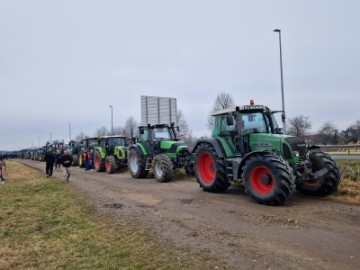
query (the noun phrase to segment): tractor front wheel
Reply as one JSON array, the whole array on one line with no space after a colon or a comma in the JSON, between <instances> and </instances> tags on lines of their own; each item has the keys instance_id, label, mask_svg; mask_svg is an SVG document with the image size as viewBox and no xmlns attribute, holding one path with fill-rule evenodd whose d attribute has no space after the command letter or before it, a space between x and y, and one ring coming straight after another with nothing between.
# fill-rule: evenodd
<instances>
[{"instance_id":1,"label":"tractor front wheel","mask_svg":"<svg viewBox=\"0 0 360 270\"><path fill-rule=\"evenodd\" d=\"M255 201L263 204L272 205L280 205L285 203L291 196L295 188L295 178L289 165L281 158L275 155L268 154L266 155L258 155L250 158L245 164L242 177L244 180L245 189Z\"/></svg>"},{"instance_id":2,"label":"tractor front wheel","mask_svg":"<svg viewBox=\"0 0 360 270\"><path fill-rule=\"evenodd\" d=\"M110 155L105 158L105 168L107 173L110 174L114 173L116 170L116 161L114 156L112 155Z\"/></svg>"},{"instance_id":3,"label":"tractor front wheel","mask_svg":"<svg viewBox=\"0 0 360 270\"><path fill-rule=\"evenodd\" d=\"M99 172L103 172L105 171L105 167L104 162L101 157L100 153L97 151L95 151L94 158L94 166L96 171Z\"/></svg>"},{"instance_id":4,"label":"tractor front wheel","mask_svg":"<svg viewBox=\"0 0 360 270\"><path fill-rule=\"evenodd\" d=\"M172 180L174 168L173 167L173 163L169 157L163 154L159 154L154 157L153 162L153 171L154 175L158 182L168 182Z\"/></svg>"},{"instance_id":5,"label":"tractor front wheel","mask_svg":"<svg viewBox=\"0 0 360 270\"><path fill-rule=\"evenodd\" d=\"M195 175L200 186L204 191L215 192L223 192L227 190L230 185L229 181L227 180L225 163L223 159L219 158L216 152L212 146L208 144L202 144L196 149L195 156L195 162L194 167L195 171Z\"/></svg>"},{"instance_id":6,"label":"tractor front wheel","mask_svg":"<svg viewBox=\"0 0 360 270\"><path fill-rule=\"evenodd\" d=\"M129 150L128 163L128 167L129 171L133 178L144 178L147 176L148 172L148 171L145 170L145 165L144 156L137 153L136 149L133 148Z\"/></svg>"},{"instance_id":7,"label":"tractor front wheel","mask_svg":"<svg viewBox=\"0 0 360 270\"><path fill-rule=\"evenodd\" d=\"M314 149L309 151L309 156L311 163L312 171L315 172L327 167L329 171L326 174L319 178L311 181L301 181L297 182L297 189L301 192L305 194L311 195L324 196L328 195L336 191L338 186L341 181L341 174L338 166L336 162L327 154L318 149Z\"/></svg>"}]
</instances>

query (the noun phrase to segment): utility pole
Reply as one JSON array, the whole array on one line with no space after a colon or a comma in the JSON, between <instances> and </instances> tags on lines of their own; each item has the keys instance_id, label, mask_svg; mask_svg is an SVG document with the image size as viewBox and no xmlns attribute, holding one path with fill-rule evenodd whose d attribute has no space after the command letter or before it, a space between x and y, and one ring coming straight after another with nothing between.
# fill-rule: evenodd
<instances>
[{"instance_id":1,"label":"utility pole","mask_svg":"<svg viewBox=\"0 0 360 270\"><path fill-rule=\"evenodd\" d=\"M108 106L111 108L111 135L113 135L113 106L111 105Z\"/></svg>"},{"instance_id":2,"label":"utility pole","mask_svg":"<svg viewBox=\"0 0 360 270\"><path fill-rule=\"evenodd\" d=\"M272 31L279 33L279 38L280 56L280 60L281 78L281 84L282 102L282 115L283 129L285 135L286 133L286 124L285 122L286 118L285 109L284 92L283 74L282 54L281 37L281 30L279 29L275 29Z\"/></svg>"},{"instance_id":3,"label":"utility pole","mask_svg":"<svg viewBox=\"0 0 360 270\"><path fill-rule=\"evenodd\" d=\"M68 124L69 128L69 141L71 141L71 124L70 123Z\"/></svg>"}]
</instances>

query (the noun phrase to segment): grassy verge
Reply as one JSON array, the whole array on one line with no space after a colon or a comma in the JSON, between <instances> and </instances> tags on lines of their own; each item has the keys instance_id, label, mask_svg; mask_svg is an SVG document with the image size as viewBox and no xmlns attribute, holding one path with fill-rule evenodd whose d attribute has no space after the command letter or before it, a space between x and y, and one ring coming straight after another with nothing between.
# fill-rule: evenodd
<instances>
[{"instance_id":1,"label":"grassy verge","mask_svg":"<svg viewBox=\"0 0 360 270\"><path fill-rule=\"evenodd\" d=\"M196 255L183 254L182 252L162 243L141 229L125 221L121 222L117 221L111 216L95 213L77 191L62 182L45 178L43 173L20 163L9 161L10 177L6 184L0 186L0 269L200 269L205 267L204 262Z\"/></svg>"},{"instance_id":2,"label":"grassy verge","mask_svg":"<svg viewBox=\"0 0 360 270\"><path fill-rule=\"evenodd\" d=\"M340 166L342 174L342 181L338 188L338 192L331 196L330 197L331 199L351 204L355 204L360 205L360 160L352 160L338 159L337 162Z\"/></svg>"}]
</instances>

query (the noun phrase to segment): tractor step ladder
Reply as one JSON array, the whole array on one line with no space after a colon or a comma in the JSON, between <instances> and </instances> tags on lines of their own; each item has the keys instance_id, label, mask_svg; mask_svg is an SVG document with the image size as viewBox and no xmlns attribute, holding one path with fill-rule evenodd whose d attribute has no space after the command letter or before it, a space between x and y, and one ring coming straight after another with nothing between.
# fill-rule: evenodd
<instances>
[{"instance_id":1,"label":"tractor step ladder","mask_svg":"<svg viewBox=\"0 0 360 270\"><path fill-rule=\"evenodd\" d=\"M152 166L152 158L150 157L148 157L146 161L145 170L150 170Z\"/></svg>"},{"instance_id":2,"label":"tractor step ladder","mask_svg":"<svg viewBox=\"0 0 360 270\"><path fill-rule=\"evenodd\" d=\"M229 160L226 160L226 174L228 178L229 179L233 179L233 163L231 159L227 159Z\"/></svg>"}]
</instances>

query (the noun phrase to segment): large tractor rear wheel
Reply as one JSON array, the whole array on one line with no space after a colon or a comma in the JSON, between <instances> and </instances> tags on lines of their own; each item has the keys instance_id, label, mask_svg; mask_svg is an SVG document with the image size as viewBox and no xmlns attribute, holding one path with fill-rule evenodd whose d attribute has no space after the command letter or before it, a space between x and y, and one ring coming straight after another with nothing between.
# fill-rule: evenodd
<instances>
[{"instance_id":1,"label":"large tractor rear wheel","mask_svg":"<svg viewBox=\"0 0 360 270\"><path fill-rule=\"evenodd\" d=\"M224 160L219 158L214 149L211 145L207 144L202 144L196 149L195 156L195 162L194 167L195 171L195 175L200 186L204 191L215 192L223 192L227 190L230 185L229 181L227 180L226 171Z\"/></svg>"},{"instance_id":2,"label":"large tractor rear wheel","mask_svg":"<svg viewBox=\"0 0 360 270\"><path fill-rule=\"evenodd\" d=\"M327 154L318 149L314 149L309 151L309 157L312 164L312 171L315 172L327 167L329 170L326 174L319 178L312 181L301 181L297 182L297 189L304 194L322 196L328 195L336 191L338 186L341 181L341 174L338 166L336 162Z\"/></svg>"},{"instance_id":3,"label":"large tractor rear wheel","mask_svg":"<svg viewBox=\"0 0 360 270\"><path fill-rule=\"evenodd\" d=\"M108 155L107 157L106 155L105 162L105 168L107 173L110 174L114 173L116 170L116 161L114 156L112 155Z\"/></svg>"},{"instance_id":4,"label":"large tractor rear wheel","mask_svg":"<svg viewBox=\"0 0 360 270\"><path fill-rule=\"evenodd\" d=\"M173 163L169 157L163 154L159 154L154 157L153 162L153 171L154 175L158 182L168 182L172 180L174 170Z\"/></svg>"},{"instance_id":5,"label":"large tractor rear wheel","mask_svg":"<svg viewBox=\"0 0 360 270\"><path fill-rule=\"evenodd\" d=\"M94 166L96 171L99 172L103 172L105 171L105 167L104 160L102 160L101 155L98 151L95 151L94 158Z\"/></svg>"},{"instance_id":6,"label":"large tractor rear wheel","mask_svg":"<svg viewBox=\"0 0 360 270\"><path fill-rule=\"evenodd\" d=\"M250 158L245 164L242 177L244 180L245 189L255 201L263 204L272 205L280 205L285 203L291 196L295 188L295 178L289 165L281 158L275 155L268 154L266 155L258 155Z\"/></svg>"},{"instance_id":7,"label":"large tractor rear wheel","mask_svg":"<svg viewBox=\"0 0 360 270\"><path fill-rule=\"evenodd\" d=\"M147 176L148 172L148 171L145 170L145 165L144 156L137 153L136 149L132 148L131 150L130 148L128 159L128 167L129 171L133 178L144 178Z\"/></svg>"}]
</instances>

